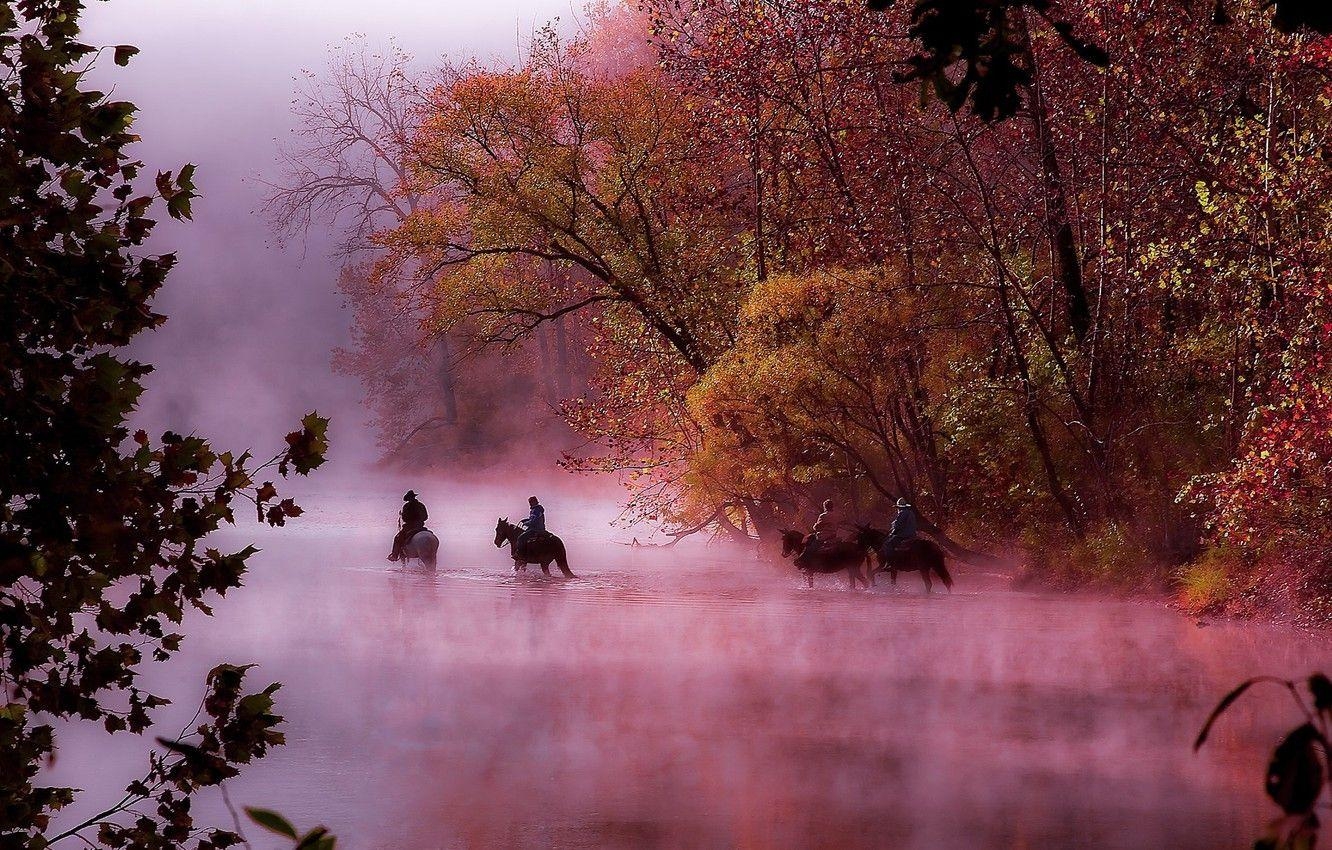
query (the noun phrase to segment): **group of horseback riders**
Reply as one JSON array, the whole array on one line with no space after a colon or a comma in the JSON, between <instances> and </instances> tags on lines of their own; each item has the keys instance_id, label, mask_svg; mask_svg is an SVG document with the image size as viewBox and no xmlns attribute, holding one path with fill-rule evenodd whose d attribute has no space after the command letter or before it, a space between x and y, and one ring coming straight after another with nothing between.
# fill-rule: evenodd
<instances>
[{"instance_id":1,"label":"group of horseback riders","mask_svg":"<svg viewBox=\"0 0 1332 850\"><path fill-rule=\"evenodd\" d=\"M879 554L883 559L916 538L919 532L919 522L914 508L906 498L899 498L896 503L897 512L887 537L880 548ZM824 547L837 542L836 531L841 524L840 520L835 514L833 501L829 499L824 501L804 549L805 553L812 554L820 547Z\"/></svg>"},{"instance_id":2,"label":"group of horseback riders","mask_svg":"<svg viewBox=\"0 0 1332 850\"><path fill-rule=\"evenodd\" d=\"M858 581L871 586L876 572L888 572L895 584L898 571L920 571L928 591L932 573L951 588L952 580L944 564L943 552L933 542L918 537L919 523L915 510L906 498L896 501L897 512L889 532L861 525L852 539L838 538L837 532L841 524L835 514L833 502L826 499L811 532L782 531L782 556L794 557L796 567L806 573L812 587L814 573L847 571L853 589ZM516 570L525 570L527 564L538 564L547 575L553 562L566 577L572 577L563 541L546 531L545 510L535 495L528 499L529 515L515 525L502 518L496 524L495 547L509 545ZM401 522L388 561L405 561L410 557L421 557L432 567L439 540L427 532L423 537L426 552L421 553L422 543L410 543L417 534L424 531L428 512L414 491L407 491L400 514ZM877 566L871 566L868 579L861 572L861 560L869 567L868 552L877 555Z\"/></svg>"},{"instance_id":3,"label":"group of horseback riders","mask_svg":"<svg viewBox=\"0 0 1332 850\"><path fill-rule=\"evenodd\" d=\"M392 562L404 560L403 548L414 535L425 529L428 512L425 506L414 491L409 490L404 496L404 504L400 513L400 528L394 539L388 560ZM529 545L537 538L547 534L545 523L545 510L535 495L529 498L529 517L519 522L524 530L517 537L514 547L515 558L525 553Z\"/></svg>"},{"instance_id":4,"label":"group of horseback riders","mask_svg":"<svg viewBox=\"0 0 1332 850\"><path fill-rule=\"evenodd\" d=\"M416 533L424 529L428 516L428 510L414 491L410 490L403 496L404 504L400 513L400 529L395 537L388 560L394 562L401 560L403 547ZM887 538L882 547L883 553L890 553L917 536L919 523L913 507L906 498L899 498L896 503L897 512ZM835 533L840 520L835 516L833 501L824 500L805 547L805 553L813 553L812 547L827 546L836 540ZM546 533L545 510L536 495L529 497L529 516L519 523L525 529L516 539L516 552L522 552L535 537Z\"/></svg>"},{"instance_id":5,"label":"group of horseback riders","mask_svg":"<svg viewBox=\"0 0 1332 850\"><path fill-rule=\"evenodd\" d=\"M855 533L849 539L837 536L840 525L831 500L823 502L822 510L809 534L794 530L782 530L781 535L783 557L793 557L795 566L805 574L812 588L814 574L846 571L852 589L860 582L868 587L873 585L876 573L887 572L895 585L898 572L920 572L928 593L932 584L931 576L936 577L951 590L953 580L945 565L943 551L933 541L919 536L919 521L914 508L906 498L899 498L896 503L897 512L890 530L885 531L869 525L854 525ZM861 570L868 567L868 576Z\"/></svg>"}]
</instances>

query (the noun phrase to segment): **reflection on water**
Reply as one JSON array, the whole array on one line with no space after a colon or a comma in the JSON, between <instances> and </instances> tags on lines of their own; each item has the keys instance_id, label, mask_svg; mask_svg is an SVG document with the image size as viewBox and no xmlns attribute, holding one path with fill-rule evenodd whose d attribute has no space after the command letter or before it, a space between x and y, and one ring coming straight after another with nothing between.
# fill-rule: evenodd
<instances>
[{"instance_id":1,"label":"reflection on water","mask_svg":"<svg viewBox=\"0 0 1332 850\"><path fill-rule=\"evenodd\" d=\"M286 682L279 696L290 744L231 784L236 803L277 807L302 825L326 822L350 848L606 847L1187 848L1244 847L1271 812L1259 788L1266 751L1290 718L1278 694L1260 695L1227 718L1207 752L1194 756L1189 743L1215 698L1237 680L1260 671L1299 676L1327 660L1326 646L1290 632L1226 625L1202 626L1152 605L1010 593L961 568L957 593L926 598L912 581L853 595L831 577L809 592L788 568L701 547L664 552L630 550L604 540L604 519L593 505L569 501L556 531L566 532L578 581L514 575L489 543L495 510L452 511L439 573L386 568L383 535L369 534L371 503L329 500L293 533L266 539L249 588L219 605L216 620L193 622L187 652L162 685L189 704L207 668L221 659L261 662L260 677ZM140 762L142 742L122 735L115 744L71 730L55 779L114 790Z\"/></svg>"}]
</instances>

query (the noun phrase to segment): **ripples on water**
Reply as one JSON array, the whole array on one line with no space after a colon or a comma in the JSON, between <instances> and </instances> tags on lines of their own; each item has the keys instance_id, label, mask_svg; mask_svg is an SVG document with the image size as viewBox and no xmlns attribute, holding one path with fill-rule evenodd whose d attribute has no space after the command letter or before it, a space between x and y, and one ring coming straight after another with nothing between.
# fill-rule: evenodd
<instances>
[{"instance_id":1,"label":"ripples on water","mask_svg":"<svg viewBox=\"0 0 1332 850\"><path fill-rule=\"evenodd\" d=\"M1151 604L1010 593L993 577L958 568L958 592L925 597L916 576L902 576L897 589L849 594L841 577L822 577L810 592L792 569L738 552L687 545L671 551L632 550L606 540L605 509L591 500L553 500L552 524L568 541L577 581L514 574L490 542L499 499L483 491L469 500L428 500L445 546L437 573L389 567L382 559L388 542L374 524L397 508L393 500L308 499L312 516L282 535L264 535L249 587L219 605L216 619L193 621L187 650L158 685L180 698L171 711L189 718L205 671L220 660L261 662L257 677L281 680L289 744L230 785L236 803L277 807L302 825L328 824L349 848L564 847L1245 848L1271 811L1259 787L1267 751L1290 716L1278 694L1241 704L1201 755L1190 752L1191 739L1216 698L1237 680L1260 671L1299 676L1325 663L1327 645L1287 631L1227 625L1205 627ZM71 729L53 779L113 793L142 762L142 741Z\"/></svg>"}]
</instances>

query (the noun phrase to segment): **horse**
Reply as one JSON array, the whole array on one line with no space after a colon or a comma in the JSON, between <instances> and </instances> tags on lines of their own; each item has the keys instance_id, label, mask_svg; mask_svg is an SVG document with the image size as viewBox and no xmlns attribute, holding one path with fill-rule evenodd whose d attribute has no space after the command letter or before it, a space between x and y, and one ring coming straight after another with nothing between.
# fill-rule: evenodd
<instances>
[{"instance_id":1,"label":"horse","mask_svg":"<svg viewBox=\"0 0 1332 850\"><path fill-rule=\"evenodd\" d=\"M889 532L870 526L857 525L856 543L862 548L866 562L870 567L868 572L871 584L879 572L889 572L892 586L896 585L897 572L919 571L924 581L927 593L932 592L931 571L937 576L951 593L954 581L946 567L944 554L941 548L930 539L915 537L889 554L882 551L889 537ZM878 557L878 566L870 564L871 553Z\"/></svg>"},{"instance_id":2,"label":"horse","mask_svg":"<svg viewBox=\"0 0 1332 850\"><path fill-rule=\"evenodd\" d=\"M497 549L508 543L511 548L515 571L525 570L527 564L539 564L546 575L551 575L549 565L553 560L566 578L577 578L568 566L565 547L561 539L553 534L547 533L538 535L526 544L526 551L518 553L517 538L524 530L521 526L511 523L505 518L500 518L497 522L494 543Z\"/></svg>"},{"instance_id":3,"label":"horse","mask_svg":"<svg viewBox=\"0 0 1332 850\"><path fill-rule=\"evenodd\" d=\"M417 558L427 569L435 569L437 552L440 544L439 539L426 527L414 533L402 547L400 561L405 565L410 558Z\"/></svg>"},{"instance_id":4,"label":"horse","mask_svg":"<svg viewBox=\"0 0 1332 850\"><path fill-rule=\"evenodd\" d=\"M827 543L817 543L813 551L809 551L812 536L799 531L781 530L782 558L794 556L794 565L806 575L809 587L813 587L813 573L830 574L847 570L851 590L855 590L858 579L867 589L870 585L861 570L864 549L855 542L833 540Z\"/></svg>"}]
</instances>

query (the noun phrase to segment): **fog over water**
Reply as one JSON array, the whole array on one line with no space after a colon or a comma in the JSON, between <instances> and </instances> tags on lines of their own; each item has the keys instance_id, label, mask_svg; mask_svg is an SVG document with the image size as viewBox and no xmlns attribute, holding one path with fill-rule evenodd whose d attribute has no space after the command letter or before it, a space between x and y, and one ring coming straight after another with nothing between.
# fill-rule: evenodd
<instances>
[{"instance_id":1,"label":"fog over water","mask_svg":"<svg viewBox=\"0 0 1332 850\"><path fill-rule=\"evenodd\" d=\"M259 539L262 551L245 588L218 605L215 619L193 618L184 655L154 677L179 702L164 713L164 730L183 725L195 709L206 670L220 661L257 662L252 685L279 680L289 743L228 785L235 804L273 806L305 826L325 822L352 848L524 847L998 847L1245 848L1272 811L1260 788L1267 751L1293 718L1280 694L1260 692L1240 704L1200 755L1190 742L1214 701L1237 680L1262 671L1299 677L1327 660L1327 643L1293 631L1220 623L1203 626L1154 604L1011 592L1001 578L960 567L956 593L925 596L918 581L851 594L840 577L821 577L810 591L790 567L747 551L685 543L670 552L621 546L637 532L609 527L616 511L610 498L543 487L552 527L568 540L576 581L517 575L492 543L495 518L523 509L522 484L460 486L417 482L444 543L437 573L393 567L383 560L403 480L367 479L362 495L315 488L304 499L311 512L280 534L237 529L236 540ZM113 793L144 764L142 740L67 730L54 778ZM202 809L227 821L215 797Z\"/></svg>"}]
</instances>

